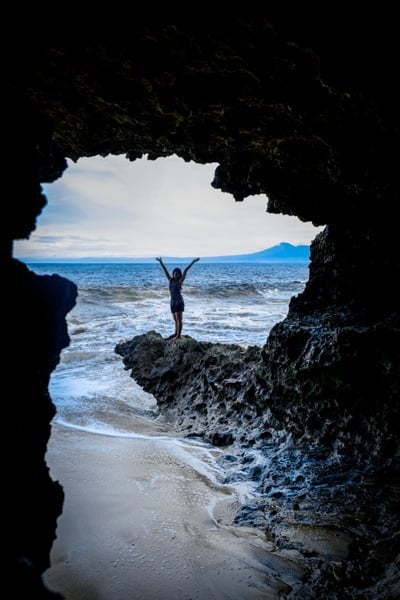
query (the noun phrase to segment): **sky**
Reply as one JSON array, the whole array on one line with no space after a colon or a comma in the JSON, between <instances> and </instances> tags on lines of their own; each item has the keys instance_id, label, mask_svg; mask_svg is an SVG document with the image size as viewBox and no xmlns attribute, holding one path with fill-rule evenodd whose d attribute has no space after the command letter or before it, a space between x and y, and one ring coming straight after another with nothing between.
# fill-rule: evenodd
<instances>
[{"instance_id":1,"label":"sky","mask_svg":"<svg viewBox=\"0 0 400 600\"><path fill-rule=\"evenodd\" d=\"M246 197L243 202L235 202L234 197L211 186L217 164L200 165L193 162L188 163L176 156L150 161L147 157L131 162L123 156L82 158L76 162L68 161L69 167L55 183L42 185L48 204L37 219L36 228L28 240L14 241L14 258L40 259L100 257L115 258L222 256L252 253L286 242L296 245L308 245L322 228L317 228L294 217L266 213L267 195Z\"/></svg>"}]
</instances>

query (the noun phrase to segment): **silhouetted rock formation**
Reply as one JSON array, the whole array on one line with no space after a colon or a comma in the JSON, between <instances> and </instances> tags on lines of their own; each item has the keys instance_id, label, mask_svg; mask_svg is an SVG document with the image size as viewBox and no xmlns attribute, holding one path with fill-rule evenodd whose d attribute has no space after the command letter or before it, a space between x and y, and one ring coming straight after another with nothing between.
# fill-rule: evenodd
<instances>
[{"instance_id":1,"label":"silhouetted rock formation","mask_svg":"<svg viewBox=\"0 0 400 600\"><path fill-rule=\"evenodd\" d=\"M59 362L61 350L70 344L65 317L75 304L77 293L76 285L56 275L48 276L37 276L19 261L10 260L1 264L2 303L7 343L4 349L2 363L6 394L4 398L5 417L4 426L7 442L7 456L5 460L6 478L4 544L6 551L5 572L10 579L10 596L17 598L59 598L58 594L51 595L43 585L39 575L50 567L50 551L56 535L56 520L62 512L64 495L61 483L52 481L45 459L46 450L51 431L51 423L56 411L48 391L50 375Z\"/></svg>"},{"instance_id":2,"label":"silhouetted rock formation","mask_svg":"<svg viewBox=\"0 0 400 600\"><path fill-rule=\"evenodd\" d=\"M109 16L105 35L95 37L98 27L84 30L85 36L54 34L52 24L31 18L26 36L19 16L16 37L8 43L3 64L3 118L4 173L12 193L3 197L0 248L2 285L6 322L4 345L8 355L3 367L3 387L7 391L8 468L17 485L10 480L8 522L19 533L6 540L6 552L11 562L12 585L26 590L40 587L62 503L61 487L50 479L45 462L45 450L54 411L47 389L48 378L68 340L64 317L74 304L74 284L53 279L50 285L26 271L12 259L12 240L29 237L46 202L40 185L60 178L70 158L123 153L130 161L148 154L150 160L174 154L199 163L219 163L212 184L240 201L253 194L266 194L269 212L293 215L326 228L311 245L310 279L303 293L292 300L287 318L273 329L262 351L257 385L264 389L263 403L256 407L274 427L283 422L298 440L312 435L322 442L354 447L354 454L371 452L376 463L395 459L398 446L400 263L398 248L397 208L400 189L399 150L399 64L396 15L386 11L344 16L324 5L308 14L304 6L272 11L265 17L235 17L228 2L219 17L147 17L137 15L129 21L129 33ZM367 584L389 597L397 570L391 550ZM232 406L231 418L246 419ZM392 523L395 507L382 518ZM375 556L382 551L377 542Z\"/></svg>"}]
</instances>

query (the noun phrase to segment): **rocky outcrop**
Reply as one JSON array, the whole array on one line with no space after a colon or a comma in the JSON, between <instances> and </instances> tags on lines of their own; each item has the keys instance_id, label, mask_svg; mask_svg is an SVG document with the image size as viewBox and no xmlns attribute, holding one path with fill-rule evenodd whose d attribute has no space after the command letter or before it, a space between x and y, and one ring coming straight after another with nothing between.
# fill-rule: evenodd
<instances>
[{"instance_id":1,"label":"rocky outcrop","mask_svg":"<svg viewBox=\"0 0 400 600\"><path fill-rule=\"evenodd\" d=\"M152 331L116 345L115 350L137 383L156 398L159 412L177 432L190 436L200 436L205 441L225 448L222 460L227 483L245 481L255 483L258 494L253 501L241 506L235 520L239 524L261 528L275 547L292 553L305 572L304 585L293 589L290 597L356 597L361 593L366 597L379 598L383 583L389 598L398 593L399 510L400 500L398 481L400 471L397 453L399 419L397 399L391 395L397 384L398 370L380 377L386 366L380 359L382 351L367 326L349 326L344 315L335 315L335 339L332 339L332 322L326 325L322 320L286 321L275 326L264 348L198 342L187 335L176 341L169 341ZM347 342L350 337L358 337L359 356ZM282 338L286 338L287 356L278 351ZM393 323L393 343L398 342L398 327ZM381 394L371 382L382 379ZM315 543L315 536L326 540L324 548ZM348 372L349 352L352 352L352 373ZM340 566L333 556L341 554Z\"/></svg>"},{"instance_id":2,"label":"rocky outcrop","mask_svg":"<svg viewBox=\"0 0 400 600\"><path fill-rule=\"evenodd\" d=\"M273 329L262 351L254 388L255 402L246 408L250 419L267 417L277 431L283 422L293 436L349 448L353 439L358 453L364 444L377 456L393 457L398 444L399 352L398 338L400 258L398 253L397 206L400 193L399 162L399 73L397 15L388 8L345 15L322 4L310 14L304 5L267 9L262 17L237 17L231 3L223 3L224 10L212 17L177 17L134 15L127 29L107 14L106 28L90 25L82 35L64 35L40 16L30 18L27 33L20 15L15 28L19 35L3 49L3 118L4 177L13 194L5 194L2 206L0 257L3 295L7 325L3 342L9 356L3 366L3 385L7 393L8 463L19 484L10 486L11 520L18 521L18 535L6 542L12 566L22 586L21 563L37 576L48 564L49 546L61 503L61 489L48 478L44 455L54 410L47 389L48 378L67 340L64 316L73 304L73 289L69 283L34 279L12 260L12 241L30 236L46 203L41 184L57 180L67 168L67 161L95 155L124 154L129 161L147 155L150 160L175 154L188 161L218 164L212 185L240 201L253 194L266 194L269 212L291 215L327 227L311 247L310 279L303 293L292 301L287 319ZM239 380L239 354L234 354L235 374L225 379L223 390L229 393ZM247 416L231 400L230 416L241 428ZM212 425L217 442L217 416L207 407L201 423ZM222 395L214 389L214 399L222 405ZM186 411L181 424L186 427L190 419ZM216 364L223 366L222 356L215 356ZM226 443L226 428L218 430ZM33 508L32 491L40 509ZM26 588L34 585L27 575ZM160 391L167 389L161 377ZM15 439L23 439L23 451ZM24 370L21 374L22 347Z\"/></svg>"},{"instance_id":3,"label":"rocky outcrop","mask_svg":"<svg viewBox=\"0 0 400 600\"><path fill-rule=\"evenodd\" d=\"M267 342L263 348L199 342L186 335L174 344L152 331L116 345L115 352L122 356L125 368L131 370L131 376L148 392L155 396L160 411L173 423L176 430L191 435L198 435L216 445L249 444L262 445L266 438L272 439L277 433L289 436L298 444L318 444L336 455L351 456L354 464L366 460L395 460L398 449L400 419L397 392L399 388L400 336L399 324L394 315L382 322L379 329L363 320L356 325L344 312L305 318L289 317L272 328ZM389 344L397 361L388 366L385 356ZM282 352L282 339L286 350Z\"/></svg>"},{"instance_id":4,"label":"rocky outcrop","mask_svg":"<svg viewBox=\"0 0 400 600\"><path fill-rule=\"evenodd\" d=\"M200 436L216 445L226 446L239 439L243 443L249 443L250 437L256 437L256 424L262 416L262 411L257 405L255 395L255 365L259 362L260 351L258 347L241 348L240 346L199 342L188 336L184 336L175 343L167 341L157 332L153 331L146 334L137 336L130 341L117 344L115 352L122 356L125 368L131 370L132 377L148 392L155 396L161 413L174 423L176 430L192 436Z\"/></svg>"}]
</instances>

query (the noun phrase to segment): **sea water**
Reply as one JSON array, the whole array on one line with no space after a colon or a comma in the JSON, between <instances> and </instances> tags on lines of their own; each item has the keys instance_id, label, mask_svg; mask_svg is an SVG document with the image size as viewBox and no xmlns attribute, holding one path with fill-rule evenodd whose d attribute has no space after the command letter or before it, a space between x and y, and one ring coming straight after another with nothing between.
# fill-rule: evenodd
<instances>
[{"instance_id":1,"label":"sea water","mask_svg":"<svg viewBox=\"0 0 400 600\"><path fill-rule=\"evenodd\" d=\"M50 394L57 411L54 421L67 426L106 436L147 437L158 440L170 453L172 448L199 473L206 470L212 478L218 468L213 462L214 452L210 452L210 447L197 441L182 440L157 419L156 400L139 386L125 369L121 357L113 351L118 343L153 330L167 338L175 329L169 305L168 281L158 262L153 264L125 263L32 263L27 266L38 275L58 274L76 283L78 287L77 304L67 316L70 345L62 351L60 361L50 378ZM182 334L191 336L199 341L263 346L273 325L286 317L290 298L302 292L308 277L308 264L250 264L204 263L200 261L193 266L188 273L182 289L185 303ZM185 263L167 265L171 272L175 265L184 268Z\"/></svg>"}]
</instances>

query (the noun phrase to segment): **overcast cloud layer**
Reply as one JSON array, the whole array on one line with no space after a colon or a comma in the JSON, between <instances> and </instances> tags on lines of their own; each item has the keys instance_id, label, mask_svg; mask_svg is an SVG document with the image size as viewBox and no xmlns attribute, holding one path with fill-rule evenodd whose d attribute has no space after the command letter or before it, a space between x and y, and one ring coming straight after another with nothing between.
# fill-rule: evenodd
<instances>
[{"instance_id":1,"label":"overcast cloud layer","mask_svg":"<svg viewBox=\"0 0 400 600\"><path fill-rule=\"evenodd\" d=\"M131 162L122 156L82 158L77 163L69 162L69 167L60 180L42 187L49 203L38 219L36 230L28 240L14 242L14 257L19 258L33 258L132 257L174 256L178 257L231 255L256 252L283 242L308 245L322 228L316 228L293 217L266 213L267 197L263 195L246 198L243 202L235 202L232 196L210 187L217 164L200 165L186 162L176 156L150 161L145 158Z\"/></svg>"}]
</instances>

